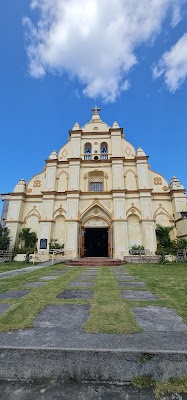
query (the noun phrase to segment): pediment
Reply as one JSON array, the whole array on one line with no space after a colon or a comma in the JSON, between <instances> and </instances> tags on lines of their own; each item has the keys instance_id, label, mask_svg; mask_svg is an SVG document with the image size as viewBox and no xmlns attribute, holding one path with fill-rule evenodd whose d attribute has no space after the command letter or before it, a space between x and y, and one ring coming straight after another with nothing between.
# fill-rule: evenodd
<instances>
[{"instance_id":1,"label":"pediment","mask_svg":"<svg viewBox=\"0 0 187 400\"><path fill-rule=\"evenodd\" d=\"M97 116L98 118L91 119L90 122L83 126L82 129L83 132L108 132L110 128L107 124L100 119L99 116Z\"/></svg>"}]
</instances>

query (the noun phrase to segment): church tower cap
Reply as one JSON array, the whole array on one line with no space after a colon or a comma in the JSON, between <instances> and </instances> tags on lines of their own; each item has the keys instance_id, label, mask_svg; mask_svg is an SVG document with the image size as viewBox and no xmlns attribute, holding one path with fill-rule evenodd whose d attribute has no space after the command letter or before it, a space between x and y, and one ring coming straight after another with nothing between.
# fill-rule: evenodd
<instances>
[{"instance_id":1,"label":"church tower cap","mask_svg":"<svg viewBox=\"0 0 187 400\"><path fill-rule=\"evenodd\" d=\"M146 155L144 151L140 146L137 151L137 155L138 157L145 156L146 156Z\"/></svg>"},{"instance_id":2,"label":"church tower cap","mask_svg":"<svg viewBox=\"0 0 187 400\"><path fill-rule=\"evenodd\" d=\"M57 159L58 158L56 150L53 150L49 157L49 159Z\"/></svg>"}]
</instances>

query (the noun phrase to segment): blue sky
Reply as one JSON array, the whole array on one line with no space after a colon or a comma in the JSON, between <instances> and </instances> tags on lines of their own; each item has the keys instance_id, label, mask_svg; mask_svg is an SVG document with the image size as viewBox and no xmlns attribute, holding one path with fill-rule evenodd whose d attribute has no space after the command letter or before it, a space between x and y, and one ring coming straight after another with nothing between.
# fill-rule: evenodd
<instances>
[{"instance_id":1,"label":"blue sky","mask_svg":"<svg viewBox=\"0 0 187 400\"><path fill-rule=\"evenodd\" d=\"M68 132L78 120L81 126L90 120L91 108L96 104L102 108L101 118L110 125L116 120L124 130L126 137L136 148L140 146L150 157L149 161L153 170L162 173L169 181L175 174L187 188L186 162L187 142L187 2L183 0L134 0L130 3L126 0L82 0L78 2L74 0L32 0L1 0L0 25L0 49L1 53L0 74L0 116L1 148L0 193L10 193L19 179L23 178L27 181L35 174L42 170L46 159L54 148L58 151L68 139Z\"/></svg>"}]
</instances>

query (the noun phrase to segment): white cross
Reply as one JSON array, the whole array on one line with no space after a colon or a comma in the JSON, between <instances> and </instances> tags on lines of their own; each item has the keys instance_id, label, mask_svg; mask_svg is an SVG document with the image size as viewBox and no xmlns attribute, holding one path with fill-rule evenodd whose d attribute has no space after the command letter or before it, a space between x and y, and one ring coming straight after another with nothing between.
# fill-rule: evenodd
<instances>
[{"instance_id":1,"label":"white cross","mask_svg":"<svg viewBox=\"0 0 187 400\"><path fill-rule=\"evenodd\" d=\"M96 106L94 108L93 107L91 111L93 112L91 113L96 115L100 113L98 112L101 111L101 108L99 108Z\"/></svg>"}]
</instances>

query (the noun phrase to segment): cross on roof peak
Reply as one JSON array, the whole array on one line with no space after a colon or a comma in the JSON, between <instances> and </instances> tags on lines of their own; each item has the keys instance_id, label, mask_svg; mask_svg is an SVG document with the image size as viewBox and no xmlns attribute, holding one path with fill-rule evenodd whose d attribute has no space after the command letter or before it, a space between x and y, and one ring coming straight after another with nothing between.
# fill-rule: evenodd
<instances>
[{"instance_id":1,"label":"cross on roof peak","mask_svg":"<svg viewBox=\"0 0 187 400\"><path fill-rule=\"evenodd\" d=\"M99 115L99 113L101 110L101 108L98 108L96 105L95 107L91 109L92 113L92 115Z\"/></svg>"}]
</instances>

